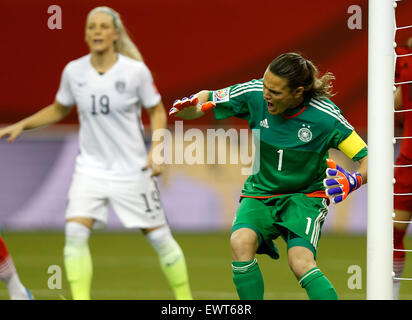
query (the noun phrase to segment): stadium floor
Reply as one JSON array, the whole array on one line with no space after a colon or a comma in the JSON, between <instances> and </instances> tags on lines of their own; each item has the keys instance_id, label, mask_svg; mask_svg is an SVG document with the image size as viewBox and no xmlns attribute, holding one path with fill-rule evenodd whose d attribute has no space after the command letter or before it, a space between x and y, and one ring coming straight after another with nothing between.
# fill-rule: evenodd
<instances>
[{"instance_id":1,"label":"stadium floor","mask_svg":"<svg viewBox=\"0 0 412 320\"><path fill-rule=\"evenodd\" d=\"M161 271L156 255L141 233L97 232L92 235L90 242L94 267L94 275L92 287L92 299L103 300L166 300L173 299L173 295ZM63 232L16 232L6 231L3 235L18 270L21 280L32 292L37 300L50 300L71 299L69 287L65 277L62 254L64 239ZM236 300L237 296L232 282L231 259L229 244L229 233L175 233L176 238L181 245L186 256L193 295L197 300ZM335 286L340 299L357 300L366 298L366 236L326 233L320 242L318 257L318 265ZM288 267L283 240L278 239L276 243L282 256L276 261L264 256L257 256L265 281L265 300L307 300L306 293L299 285ZM402 281L400 299L412 300L412 281ZM351 266L359 266L361 271L361 281L354 282ZM403 277L412 277L412 263L408 257ZM4 283L0 282L0 300L9 299ZM412 237L408 237L405 244L407 248L412 249Z\"/></svg>"}]
</instances>

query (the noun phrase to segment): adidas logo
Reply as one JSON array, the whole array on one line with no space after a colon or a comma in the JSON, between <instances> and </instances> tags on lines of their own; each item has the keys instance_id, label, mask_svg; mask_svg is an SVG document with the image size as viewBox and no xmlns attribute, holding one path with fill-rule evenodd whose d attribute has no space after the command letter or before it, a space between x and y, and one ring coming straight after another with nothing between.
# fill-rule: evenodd
<instances>
[{"instance_id":1,"label":"adidas logo","mask_svg":"<svg viewBox=\"0 0 412 320\"><path fill-rule=\"evenodd\" d=\"M266 118L265 119L260 121L260 126L262 127L269 128L268 122Z\"/></svg>"}]
</instances>

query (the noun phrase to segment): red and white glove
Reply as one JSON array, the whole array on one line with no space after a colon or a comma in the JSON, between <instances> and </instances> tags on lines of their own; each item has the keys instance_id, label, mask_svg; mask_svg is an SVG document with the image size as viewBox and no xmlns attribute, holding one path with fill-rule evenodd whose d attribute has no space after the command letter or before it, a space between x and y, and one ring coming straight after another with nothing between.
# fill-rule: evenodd
<instances>
[{"instance_id":1,"label":"red and white glove","mask_svg":"<svg viewBox=\"0 0 412 320\"><path fill-rule=\"evenodd\" d=\"M347 198L348 194L359 188L362 184L362 177L360 173L356 172L350 173L337 164L334 160L326 159L328 167L326 170L326 178L323 182L325 189L326 194L331 200L335 204L340 202Z\"/></svg>"},{"instance_id":2,"label":"red and white glove","mask_svg":"<svg viewBox=\"0 0 412 320\"><path fill-rule=\"evenodd\" d=\"M213 101L208 101L204 103L199 103L199 100L197 96L193 95L189 97L189 98L185 97L181 99L175 100L172 107L169 111L169 116L171 116L179 112L185 108L187 108L199 105L201 107L201 111L205 113L206 112L214 108L216 105Z\"/></svg>"}]
</instances>

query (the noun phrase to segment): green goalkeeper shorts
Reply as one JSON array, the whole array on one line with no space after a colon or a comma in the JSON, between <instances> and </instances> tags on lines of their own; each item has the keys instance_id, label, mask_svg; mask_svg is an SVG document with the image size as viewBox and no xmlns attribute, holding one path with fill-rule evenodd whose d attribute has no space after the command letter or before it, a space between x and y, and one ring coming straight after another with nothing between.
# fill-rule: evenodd
<instances>
[{"instance_id":1,"label":"green goalkeeper shorts","mask_svg":"<svg viewBox=\"0 0 412 320\"><path fill-rule=\"evenodd\" d=\"M249 198L242 198L233 223L232 229L232 233L238 229L243 228L249 228L255 231L258 237L259 244L257 254L266 254L275 259L279 259L279 253L273 241L281 236L287 244L287 250L292 247L299 246L306 247L312 251L316 260L316 254L321 233L321 229L328 211L327 206L327 199L310 197L304 194L288 194L265 199Z\"/></svg>"}]
</instances>

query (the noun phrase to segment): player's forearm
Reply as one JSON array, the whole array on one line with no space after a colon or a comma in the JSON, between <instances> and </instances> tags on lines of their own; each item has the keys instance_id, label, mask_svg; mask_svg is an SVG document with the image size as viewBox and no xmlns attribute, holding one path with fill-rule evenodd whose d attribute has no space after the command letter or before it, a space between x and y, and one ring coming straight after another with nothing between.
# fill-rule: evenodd
<instances>
[{"instance_id":1,"label":"player's forearm","mask_svg":"<svg viewBox=\"0 0 412 320\"><path fill-rule=\"evenodd\" d=\"M58 122L67 116L70 112L72 108L67 106L67 108L62 106L57 103L54 103L44 108L32 115L20 121L18 124L23 126L24 130L34 129L52 124Z\"/></svg>"},{"instance_id":2,"label":"player's forearm","mask_svg":"<svg viewBox=\"0 0 412 320\"><path fill-rule=\"evenodd\" d=\"M153 108L147 109L149 115L151 127L152 137L154 136L154 132L158 130L162 130L166 129L167 125L167 118L163 103L161 102ZM151 149L152 150L156 145L160 143L160 141L154 140L152 140Z\"/></svg>"},{"instance_id":3,"label":"player's forearm","mask_svg":"<svg viewBox=\"0 0 412 320\"><path fill-rule=\"evenodd\" d=\"M360 165L357 171L361 174L362 178L362 184L366 184L367 182L367 172L368 162L368 158L367 156L358 161L360 162Z\"/></svg>"},{"instance_id":4,"label":"player's forearm","mask_svg":"<svg viewBox=\"0 0 412 320\"><path fill-rule=\"evenodd\" d=\"M149 114L152 132L153 132L158 129L165 129L167 125L167 118L163 103L159 102L160 103L155 106L147 110Z\"/></svg>"}]
</instances>

